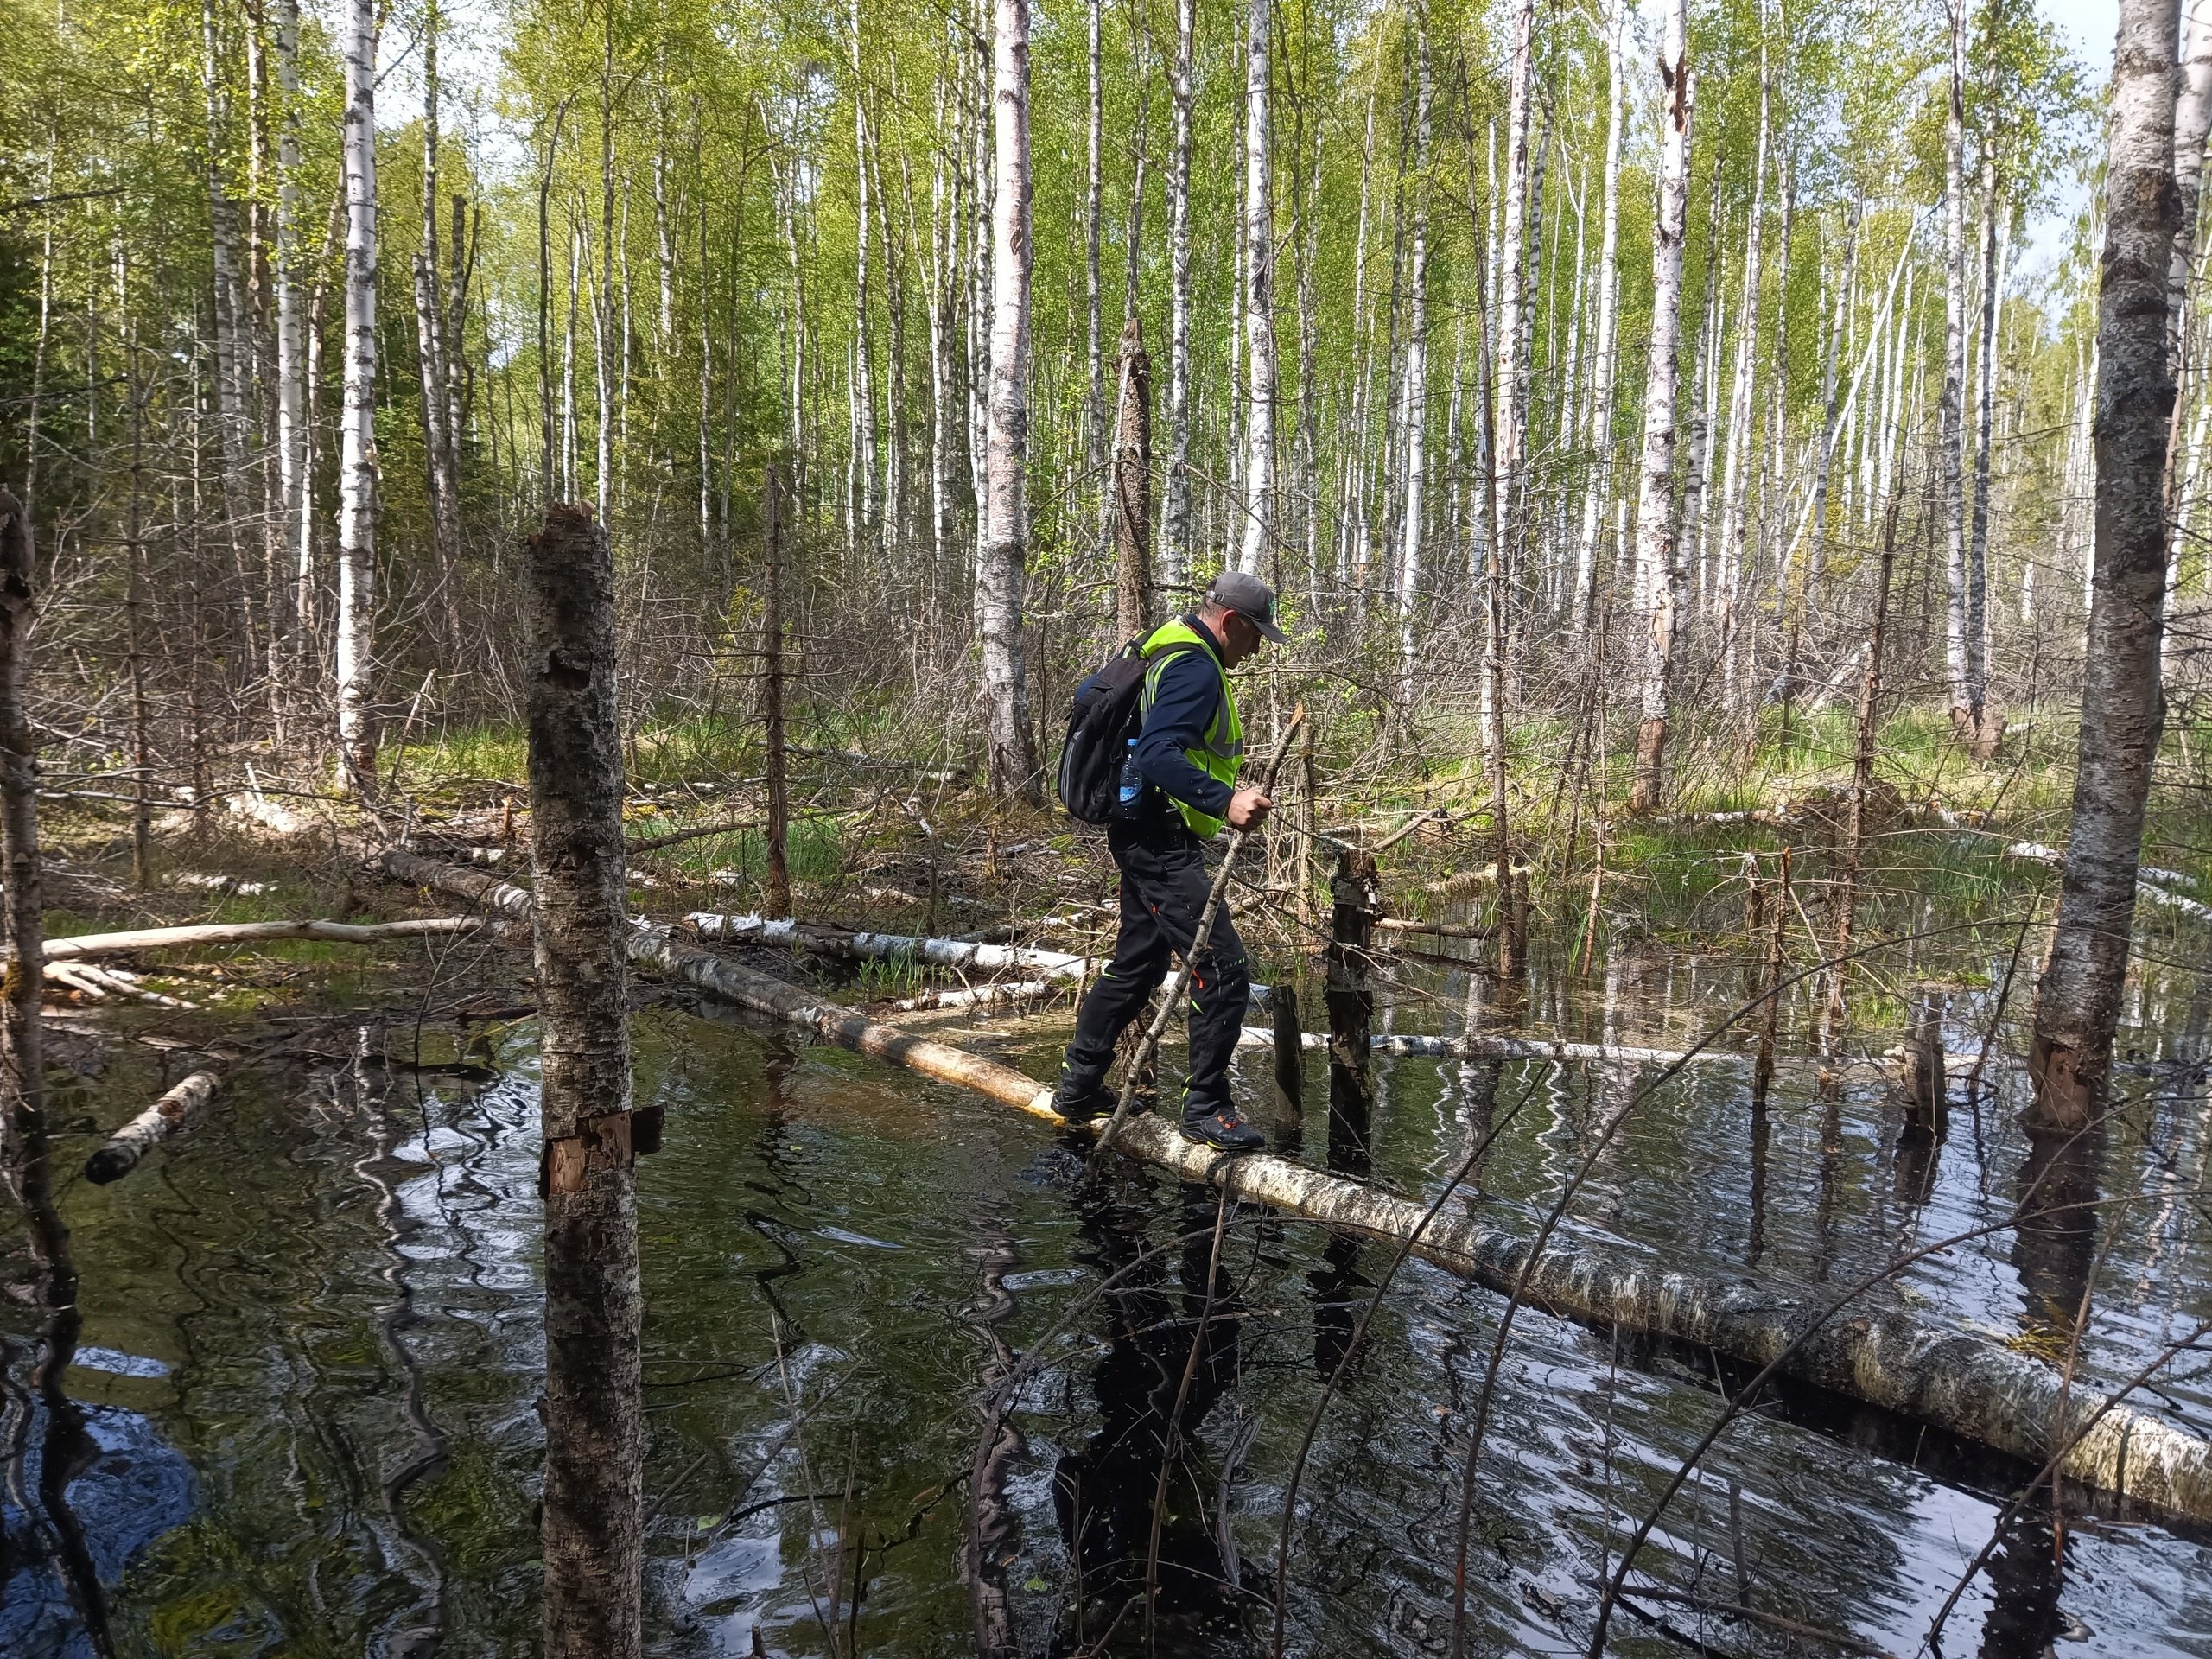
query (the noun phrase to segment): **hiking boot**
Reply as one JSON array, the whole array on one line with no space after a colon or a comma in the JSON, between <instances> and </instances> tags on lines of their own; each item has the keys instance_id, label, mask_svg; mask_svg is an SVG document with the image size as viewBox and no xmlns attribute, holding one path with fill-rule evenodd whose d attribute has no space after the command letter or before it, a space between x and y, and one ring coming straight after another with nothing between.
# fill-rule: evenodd
<instances>
[{"instance_id":1,"label":"hiking boot","mask_svg":"<svg viewBox=\"0 0 2212 1659\"><path fill-rule=\"evenodd\" d=\"M1118 1097L1096 1079L1083 1079L1064 1073L1058 1085L1052 1101L1052 1109L1069 1124L1082 1124L1094 1122L1111 1115Z\"/></svg>"},{"instance_id":2,"label":"hiking boot","mask_svg":"<svg viewBox=\"0 0 2212 1659\"><path fill-rule=\"evenodd\" d=\"M1205 1144L1226 1151L1257 1151L1266 1147L1265 1136L1231 1105L1224 1105L1209 1111L1195 1105L1185 1109L1183 1122L1184 1134Z\"/></svg>"}]
</instances>

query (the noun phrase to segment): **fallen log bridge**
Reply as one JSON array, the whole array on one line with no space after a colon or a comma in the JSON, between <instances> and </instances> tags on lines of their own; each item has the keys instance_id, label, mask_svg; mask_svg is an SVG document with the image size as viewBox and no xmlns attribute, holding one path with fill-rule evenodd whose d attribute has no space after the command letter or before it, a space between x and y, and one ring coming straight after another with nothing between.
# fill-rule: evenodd
<instances>
[{"instance_id":1,"label":"fallen log bridge","mask_svg":"<svg viewBox=\"0 0 2212 1659\"><path fill-rule=\"evenodd\" d=\"M1402 1242L1427 1260L1505 1294L1526 1275L1528 1297L1555 1314L1594 1326L1664 1336L1763 1367L1787 1353L1785 1374L1930 1424L2038 1466L2066 1446L2059 1466L2066 1478L2169 1516L2212 1522L2212 1442L2086 1386L2069 1388L2056 1369L1979 1336L1891 1307L1867 1306L1823 1321L1823 1295L1780 1281L1669 1270L1652 1256L1611 1246L1555 1238L1534 1255L1528 1239L1444 1211L1424 1226L1427 1205L1263 1153L1229 1157L1185 1136L1156 1115L1126 1122L1116 1147L1192 1182L1221 1185L1234 1196L1338 1228ZM1044 1122L1058 1123L1049 1088L1004 1064L899 1031L639 923L627 945L632 960L677 976L710 994L942 1082L956 1084ZM396 851L383 855L384 869L402 882L465 898L520 920L534 915L531 894L497 878Z\"/></svg>"}]
</instances>

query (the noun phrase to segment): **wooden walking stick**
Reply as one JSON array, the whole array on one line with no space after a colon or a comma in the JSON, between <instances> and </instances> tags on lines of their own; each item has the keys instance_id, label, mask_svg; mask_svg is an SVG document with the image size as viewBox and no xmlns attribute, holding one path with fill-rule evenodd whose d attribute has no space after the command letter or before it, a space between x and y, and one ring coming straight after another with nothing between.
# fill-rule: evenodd
<instances>
[{"instance_id":1,"label":"wooden walking stick","mask_svg":"<svg viewBox=\"0 0 2212 1659\"><path fill-rule=\"evenodd\" d=\"M1233 831L1195 931L1192 947L1185 957L1140 1046L1128 1065L1115 1109L1103 1127L1086 1167L1096 1171L1134 1103L1137 1083L1155 1055L1165 1030L1186 991L1195 961L1206 947L1215 918L1224 904L1225 891L1234 864L1251 832L1240 830ZM1262 772L1257 786L1264 795L1271 792L1279 770L1306 715L1302 702L1296 706Z\"/></svg>"}]
</instances>

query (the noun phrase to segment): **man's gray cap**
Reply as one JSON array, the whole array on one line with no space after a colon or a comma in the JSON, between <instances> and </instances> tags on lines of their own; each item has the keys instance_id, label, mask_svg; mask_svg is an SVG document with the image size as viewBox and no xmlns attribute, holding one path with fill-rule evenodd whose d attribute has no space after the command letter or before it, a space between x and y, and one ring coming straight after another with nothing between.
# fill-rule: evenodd
<instances>
[{"instance_id":1,"label":"man's gray cap","mask_svg":"<svg viewBox=\"0 0 2212 1659\"><path fill-rule=\"evenodd\" d=\"M1275 620L1275 596L1271 588L1257 575L1236 569L1224 569L1214 578L1207 594L1208 599L1245 617L1267 639L1280 645L1286 639Z\"/></svg>"}]
</instances>

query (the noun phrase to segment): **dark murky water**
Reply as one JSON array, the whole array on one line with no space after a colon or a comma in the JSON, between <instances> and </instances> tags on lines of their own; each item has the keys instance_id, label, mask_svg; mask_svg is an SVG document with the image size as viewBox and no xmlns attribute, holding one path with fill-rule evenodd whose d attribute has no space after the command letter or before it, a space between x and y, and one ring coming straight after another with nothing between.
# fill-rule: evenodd
<instances>
[{"instance_id":1,"label":"dark murky water","mask_svg":"<svg viewBox=\"0 0 2212 1659\"><path fill-rule=\"evenodd\" d=\"M649 1648L661 1654L829 1654L918 1655L974 1652L968 1517L981 1533L984 1614L1026 1654L1145 1650L1144 1566L1158 1529L1157 1652L1268 1653L1283 1487L1324 1377L1336 1367L1390 1253L1249 1211L1230 1212L1214 1252L1215 1199L1139 1171L1084 1192L1049 1132L976 1099L716 1012L658 1007L639 1018L639 1096L668 1107L667 1150L641 1165L650 1453ZM375 1056L414 1052L411 1027L361 1031L361 1064L237 1082L202 1128L115 1187L66 1186L85 1319L60 1414L35 1395L40 1321L19 1293L0 1306L9 1369L0 1653L89 1655L88 1608L127 1654L518 1654L534 1650L539 1332L533 1052L524 1026L476 1051L488 1083L385 1069ZM2212 1311L2204 1202L2208 991L2182 975L2154 976L2132 1016L2145 1036L2114 1127L2053 1172L2016 1128L2023 1083L1999 1051L1978 1100L1955 1086L1943 1135L1916 1136L1887 1083L1855 1073L1823 1083L1793 1006L1772 1090L1755 1111L1748 1058L1723 1057L1653 1092L1585 1189L1575 1228L1674 1261L1844 1284L1897 1250L1997 1220L2037 1176L2113 1198L2099 1229L1999 1232L1922 1261L1889 1295L2055 1352L2094 1271L2086 1374L2122 1377ZM1786 1395L1734 1427L1654 1531L1645 1563L1671 1586L1771 1615L1910 1653L2024 1471L1839 1402ZM1461 1465L1501 1300L1416 1262L1400 1274L1323 1422L1304 1475L1286 1592L1292 1652L1440 1652L1448 1636ZM1579 1653L1588 1641L1596 1577L1738 1379L1695 1352L1650 1351L1525 1310L1517 1318L1477 1484L1469 1580L1481 1651ZM2044 1505L2008 1532L1947 1630L1946 1654L2212 1654L2212 1548L2144 1520L2075 1513L2058 1542ZM1650 1067L1384 1061L1369 1156L1376 1179L1433 1193L1487 1124L1503 1122L1474 1202L1529 1227L1615 1105L1654 1077ZM1649 956L1517 1014L1519 1029L1678 1047L1744 998L1740 964ZM1649 1599L1616 1618L1617 1651L1833 1652L1783 1630ZM149 1059L127 1058L57 1103L64 1170L160 1086ZM1043 1353L971 1495L982 1384L1041 1342ZM1449 1033L1467 1019L1464 980L1431 974L1377 1022ZM2185 1354L2145 1403L2212 1430L2205 1357ZM1939 994L1949 1048L1979 1046L1988 993ZM1321 1058L1311 1056L1303 1156L1328 1156ZM1266 1099L1268 1056L1242 1061L1247 1092ZM1916 964L2002 975L2004 959ZM1012 1049L1042 1075L1050 1040ZM31 1289L19 1243L6 1283Z\"/></svg>"}]
</instances>

